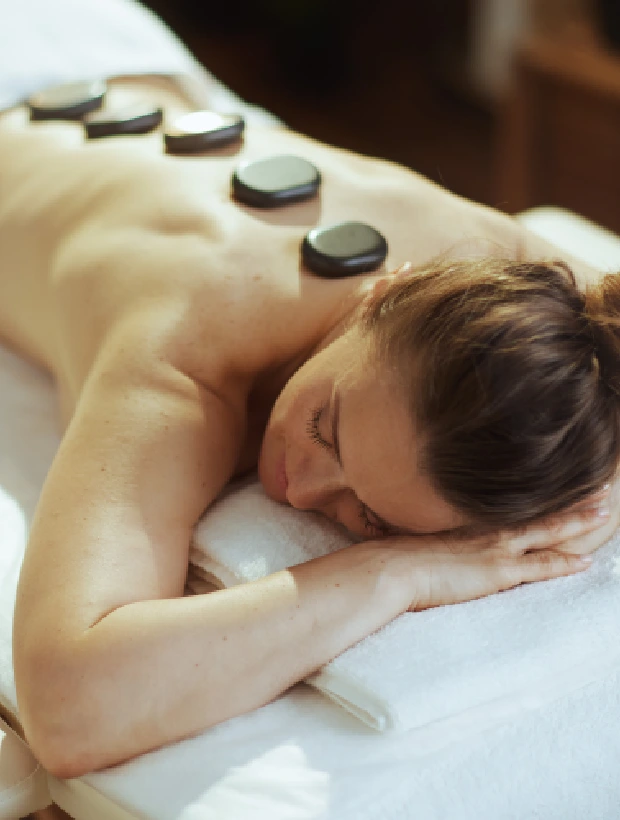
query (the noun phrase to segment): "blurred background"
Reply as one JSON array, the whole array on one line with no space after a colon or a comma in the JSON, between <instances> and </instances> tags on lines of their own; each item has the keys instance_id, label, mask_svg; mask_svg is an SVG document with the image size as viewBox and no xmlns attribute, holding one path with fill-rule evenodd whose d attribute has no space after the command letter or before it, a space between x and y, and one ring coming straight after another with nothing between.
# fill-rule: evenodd
<instances>
[{"instance_id":1,"label":"blurred background","mask_svg":"<svg viewBox=\"0 0 620 820\"><path fill-rule=\"evenodd\" d=\"M418 171L459 194L513 212L544 204L568 207L620 233L620 0L274 0L146 0L218 78L247 100L273 111L290 127L331 144L397 161Z\"/></svg>"}]
</instances>

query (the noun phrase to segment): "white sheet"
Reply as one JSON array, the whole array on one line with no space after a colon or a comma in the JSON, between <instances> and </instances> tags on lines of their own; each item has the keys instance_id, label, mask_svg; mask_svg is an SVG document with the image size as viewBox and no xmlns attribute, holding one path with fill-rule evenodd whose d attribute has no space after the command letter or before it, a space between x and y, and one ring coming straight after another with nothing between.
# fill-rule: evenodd
<instances>
[{"instance_id":1,"label":"white sheet","mask_svg":"<svg viewBox=\"0 0 620 820\"><path fill-rule=\"evenodd\" d=\"M129 763L76 781L52 786L55 796L84 820L130 816L160 820L290 820L308 818L327 820L476 820L617 820L620 803L620 675L615 674L546 706L544 692L527 704L529 708L516 720L507 720L500 703L487 716L485 725L471 713L400 735L380 736L304 685L295 686L287 695L253 713L230 720L193 739L144 756ZM49 379L6 350L0 348L0 485L4 500L0 520L21 528L21 538L4 539L0 553L6 580L0 596L0 611L5 615L11 611L11 582L36 496L52 456L56 438L54 399ZM3 701L15 707L8 634L0 618L0 693Z\"/></svg>"},{"instance_id":2,"label":"white sheet","mask_svg":"<svg viewBox=\"0 0 620 820\"><path fill-rule=\"evenodd\" d=\"M200 107L205 106L217 111L242 113L248 122L257 121L268 125L281 124L275 116L242 100L199 64L193 56L156 15L134 0L0 0L0 110L19 104L32 93L45 87L67 82L123 75L148 74L177 75L182 79L186 94Z\"/></svg>"},{"instance_id":3,"label":"white sheet","mask_svg":"<svg viewBox=\"0 0 620 820\"><path fill-rule=\"evenodd\" d=\"M617 820L620 802L619 763L620 676L615 676L543 711L535 708L518 722L492 728L468 725L438 726L400 736L378 736L310 690L297 687L287 696L253 714L232 720L195 739L142 758L113 771L85 778L85 782L140 816L160 820L210 820L214 818L289 820L295 817L328 820L574 820ZM308 809L300 808L316 793L319 785L324 806ZM257 787L251 768L258 764L265 765L263 782ZM296 768L295 782L291 784L290 769ZM276 757L280 767L267 766ZM238 810L243 798L246 809ZM316 782L322 772L326 780Z\"/></svg>"},{"instance_id":4,"label":"white sheet","mask_svg":"<svg viewBox=\"0 0 620 820\"><path fill-rule=\"evenodd\" d=\"M0 109L14 105L24 97L48 85L121 74L175 73L190 73L198 68L198 64L187 50L154 15L132 0L18 0L0 0Z\"/></svg>"}]
</instances>

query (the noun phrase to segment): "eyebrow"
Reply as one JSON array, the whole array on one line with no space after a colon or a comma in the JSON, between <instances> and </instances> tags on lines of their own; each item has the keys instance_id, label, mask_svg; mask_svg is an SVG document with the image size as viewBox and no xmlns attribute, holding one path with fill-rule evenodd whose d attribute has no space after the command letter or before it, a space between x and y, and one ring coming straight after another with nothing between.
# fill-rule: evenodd
<instances>
[{"instance_id":1,"label":"eyebrow","mask_svg":"<svg viewBox=\"0 0 620 820\"><path fill-rule=\"evenodd\" d=\"M336 387L334 393L333 400L332 423L332 440L335 453L341 468L344 470L344 465L341 456L339 438L340 416L340 393ZM367 511L374 517L381 527L392 530L397 534L406 534L413 535L424 534L405 530L402 528L392 524L384 519L374 511L367 505L367 504L363 504Z\"/></svg>"}]
</instances>

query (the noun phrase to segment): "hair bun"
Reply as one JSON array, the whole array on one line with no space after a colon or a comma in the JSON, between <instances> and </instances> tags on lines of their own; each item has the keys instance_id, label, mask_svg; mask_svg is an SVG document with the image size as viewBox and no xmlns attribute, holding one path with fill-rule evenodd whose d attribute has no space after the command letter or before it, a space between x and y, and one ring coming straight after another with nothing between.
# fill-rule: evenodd
<instances>
[{"instance_id":1,"label":"hair bun","mask_svg":"<svg viewBox=\"0 0 620 820\"><path fill-rule=\"evenodd\" d=\"M594 342L595 354L599 364L599 373L601 381L620 399L620 273L611 273L604 276L601 282L587 289L585 301L585 313Z\"/></svg>"}]
</instances>

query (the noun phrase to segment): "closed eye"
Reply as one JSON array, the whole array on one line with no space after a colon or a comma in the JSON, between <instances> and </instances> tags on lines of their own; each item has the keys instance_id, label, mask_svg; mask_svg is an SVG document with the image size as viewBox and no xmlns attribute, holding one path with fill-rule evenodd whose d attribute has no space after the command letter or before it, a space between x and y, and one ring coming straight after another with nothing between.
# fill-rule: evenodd
<instances>
[{"instance_id":1,"label":"closed eye","mask_svg":"<svg viewBox=\"0 0 620 820\"><path fill-rule=\"evenodd\" d=\"M336 403L336 411L334 415L334 443L329 442L320 433L320 422L329 404L324 404L314 409L306 422L306 430L309 436L315 443L329 451L342 467L339 451L337 435L338 403ZM359 516L365 531L373 537L383 537L400 533L399 529L384 521L365 504L359 500Z\"/></svg>"},{"instance_id":2,"label":"closed eye","mask_svg":"<svg viewBox=\"0 0 620 820\"><path fill-rule=\"evenodd\" d=\"M319 427L321 418L326 408L326 405L322 405L313 411L306 425L306 430L311 439L319 445L333 452L333 445L322 437Z\"/></svg>"}]
</instances>

